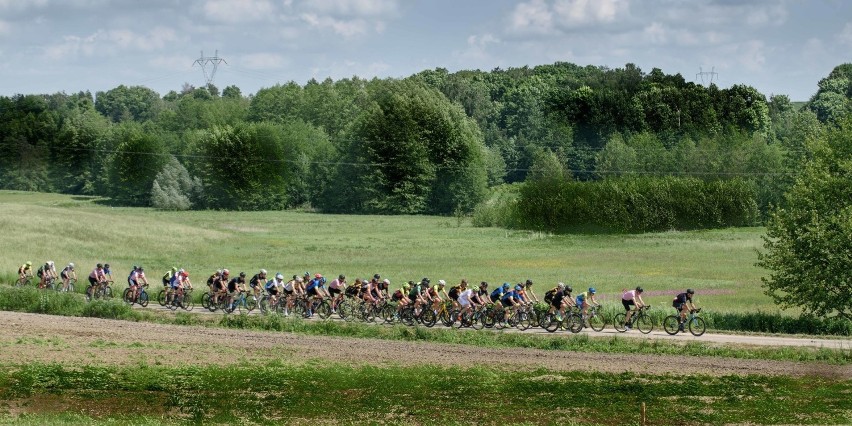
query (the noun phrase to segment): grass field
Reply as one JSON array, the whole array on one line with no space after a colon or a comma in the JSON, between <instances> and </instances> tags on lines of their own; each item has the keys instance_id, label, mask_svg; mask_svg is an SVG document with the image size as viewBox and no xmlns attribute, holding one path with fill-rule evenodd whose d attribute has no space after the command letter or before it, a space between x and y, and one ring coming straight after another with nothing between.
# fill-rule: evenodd
<instances>
[{"instance_id":1,"label":"grass field","mask_svg":"<svg viewBox=\"0 0 852 426\"><path fill-rule=\"evenodd\" d=\"M551 235L532 232L472 227L467 219L420 216L366 216L326 215L302 212L166 212L142 208L114 208L96 203L93 199L55 194L0 191L0 231L4 236L4 250L0 251L0 278L7 282L14 279L15 268L28 259L37 264L49 259L61 264L74 261L81 276L87 274L96 262L109 262L116 273L117 281L122 281L132 264L144 265L150 278L156 278L173 265L186 267L198 285L214 270L222 267L252 273L261 268L290 275L307 271L329 275L346 274L349 280L378 272L391 279L394 286L426 276L457 283L461 278L495 284L533 279L540 294L561 280L578 290L594 285L604 301L613 302L622 289L643 285L649 294L645 299L658 306L669 305L670 293L690 287L697 289L697 303L716 311L778 310L759 285L763 270L754 266L764 230L757 227L707 231L634 234Z\"/></svg>"}]
</instances>

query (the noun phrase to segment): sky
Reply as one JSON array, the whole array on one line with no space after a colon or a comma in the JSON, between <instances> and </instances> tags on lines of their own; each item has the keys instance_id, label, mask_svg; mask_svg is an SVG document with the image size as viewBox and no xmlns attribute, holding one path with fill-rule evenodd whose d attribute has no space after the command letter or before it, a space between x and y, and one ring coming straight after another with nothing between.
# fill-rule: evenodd
<instances>
[{"instance_id":1,"label":"sky","mask_svg":"<svg viewBox=\"0 0 852 426\"><path fill-rule=\"evenodd\" d=\"M206 82L203 70L195 61L203 56L223 58L213 79L219 89L236 84L245 95L281 83L344 78L405 77L425 69L446 68L451 72L469 69L491 70L562 62L619 68L630 62L647 72L656 67L668 74L679 73L688 81L725 87L740 83L753 86L766 95L783 94L795 101L807 101L816 91L819 80L827 76L836 65L852 61L852 1L837 0L381 0L0 0L0 95L90 91L105 91L121 85L148 87L163 95L172 90L180 91L185 83L202 87ZM208 74L214 61L205 61Z\"/></svg>"}]
</instances>

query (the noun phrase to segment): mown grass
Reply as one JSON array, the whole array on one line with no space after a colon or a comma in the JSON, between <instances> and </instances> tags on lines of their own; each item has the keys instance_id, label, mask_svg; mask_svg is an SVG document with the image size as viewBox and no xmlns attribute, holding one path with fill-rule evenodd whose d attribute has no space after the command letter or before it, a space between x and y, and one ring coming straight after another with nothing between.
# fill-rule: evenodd
<instances>
[{"instance_id":1,"label":"mown grass","mask_svg":"<svg viewBox=\"0 0 852 426\"><path fill-rule=\"evenodd\" d=\"M142 424L156 418L169 422L240 424L311 423L329 421L337 423L408 424L520 424L639 424L640 405L645 402L649 424L769 424L788 423L813 424L845 424L852 420L852 382L825 379L748 376L709 377L705 376L618 374L588 372L512 371L508 359L506 368L428 367L400 365L354 367L316 362L298 366L275 360L263 366L233 366L226 369L206 367L158 367L143 365L136 368L91 367L71 368L50 364L0 367L0 399L7 401L4 422L20 419L11 409L29 414L20 420L52 419L61 411L71 413L67 423L81 422L132 421L138 418Z\"/></svg>"},{"instance_id":2,"label":"mown grass","mask_svg":"<svg viewBox=\"0 0 852 426\"><path fill-rule=\"evenodd\" d=\"M173 315L159 315L151 311L134 310L118 300L86 302L77 295L7 287L0 289L0 310L73 316L153 322L180 325L196 325L237 329L247 329L329 336L459 344L493 348L508 347L567 351L727 357L731 358L781 360L805 362L819 362L843 365L852 363L852 349L845 350L800 348L744 348L724 346L711 346L695 342L684 344L653 339L607 338L591 338L586 335L567 335L551 336L504 332L457 330L440 328L408 327L403 325L380 326L332 321L306 321L274 315L233 315L211 316L180 313Z\"/></svg>"},{"instance_id":3,"label":"mown grass","mask_svg":"<svg viewBox=\"0 0 852 426\"><path fill-rule=\"evenodd\" d=\"M96 262L111 262L118 282L122 282L131 265L143 264L154 281L170 266L187 267L196 283L201 283L207 274L224 266L236 271L253 272L262 268L291 275L307 270L333 276L343 272L351 279L381 273L396 285L425 276L457 283L462 278L495 284L533 279L539 295L561 280L578 290L594 285L605 302L616 303L621 290L639 285L657 293L645 298L654 305L669 306L672 295L663 292L681 291L689 286L698 290L696 301L717 311L745 312L757 309L767 312L778 311L760 287L761 269L754 266L757 249L762 246L763 228L743 228L707 231L636 234L581 234L556 236L542 233L473 227L466 219L420 216L365 216L327 215L299 212L166 212L143 208L113 208L94 203L91 199L63 195L0 191L0 227L7 250L0 251L0 281L13 282L15 268L28 259L37 263L53 259L59 264L75 261L81 275L87 274Z\"/></svg>"}]
</instances>

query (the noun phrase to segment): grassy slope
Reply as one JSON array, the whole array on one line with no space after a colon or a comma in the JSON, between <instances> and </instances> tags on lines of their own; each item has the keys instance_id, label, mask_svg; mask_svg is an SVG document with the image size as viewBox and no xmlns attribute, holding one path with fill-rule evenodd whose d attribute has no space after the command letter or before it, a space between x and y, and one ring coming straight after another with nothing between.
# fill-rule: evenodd
<instances>
[{"instance_id":1,"label":"grassy slope","mask_svg":"<svg viewBox=\"0 0 852 426\"><path fill-rule=\"evenodd\" d=\"M83 198L60 195L0 191L0 230L9 249L0 251L0 277L9 281L15 268L26 259L37 263L51 258L61 265L71 260L81 266L78 272L85 275L96 261L111 262L120 280L132 264L144 264L153 278L172 265L187 267L197 283L218 266L252 272L262 267L290 275L307 270L332 275L344 272L351 280L357 275L366 276L379 272L397 284L424 276L454 282L464 277L498 283L534 278L540 293L557 281L564 281L578 289L592 285L612 300L621 289L642 285L648 290L680 290L689 286L698 289L698 302L718 311L776 310L760 287L761 270L754 266L763 228L749 228L692 232L675 232L629 235L578 235L552 236L490 228L474 228L453 218L413 216L352 216L286 212L162 212L149 209L105 207ZM645 298L656 305L667 305L671 296L654 296ZM737 294L700 295L706 289L733 291Z\"/></svg>"}]
</instances>

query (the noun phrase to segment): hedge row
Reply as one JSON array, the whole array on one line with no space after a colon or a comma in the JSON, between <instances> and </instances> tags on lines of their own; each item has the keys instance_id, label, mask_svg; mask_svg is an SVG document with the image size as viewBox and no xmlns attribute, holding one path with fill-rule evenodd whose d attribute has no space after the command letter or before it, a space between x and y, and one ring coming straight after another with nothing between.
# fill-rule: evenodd
<instances>
[{"instance_id":1,"label":"hedge row","mask_svg":"<svg viewBox=\"0 0 852 426\"><path fill-rule=\"evenodd\" d=\"M747 181L740 179L706 181L694 178L669 177L612 178L594 182L578 182L559 179L548 179L526 182L520 189L513 221L520 228L552 231L556 232L579 229L598 228L615 231L630 232L701 229L754 225L758 217L755 186Z\"/></svg>"}]
</instances>

